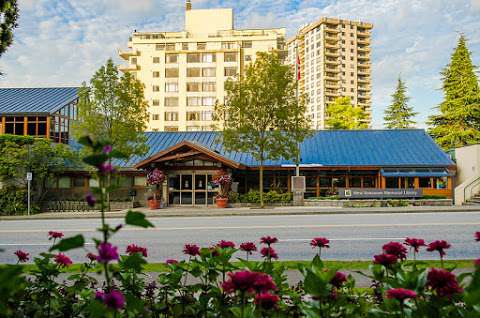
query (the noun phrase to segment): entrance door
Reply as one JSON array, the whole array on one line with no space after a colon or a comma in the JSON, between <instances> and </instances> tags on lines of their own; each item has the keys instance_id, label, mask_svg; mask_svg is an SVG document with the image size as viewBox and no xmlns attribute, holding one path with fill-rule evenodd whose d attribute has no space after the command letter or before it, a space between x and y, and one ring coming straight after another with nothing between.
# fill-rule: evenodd
<instances>
[{"instance_id":1,"label":"entrance door","mask_svg":"<svg viewBox=\"0 0 480 318\"><path fill-rule=\"evenodd\" d=\"M204 205L213 204L214 198L217 192L211 182L212 180L212 172L202 172L191 171L187 172L178 172L169 176L168 182L169 192L169 205Z\"/></svg>"}]
</instances>

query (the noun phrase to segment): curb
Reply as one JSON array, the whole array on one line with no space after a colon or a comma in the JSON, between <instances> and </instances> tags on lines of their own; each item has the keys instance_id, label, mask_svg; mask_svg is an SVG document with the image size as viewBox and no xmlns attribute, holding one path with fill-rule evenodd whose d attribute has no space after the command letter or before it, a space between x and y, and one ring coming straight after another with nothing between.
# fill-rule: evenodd
<instances>
[{"instance_id":1,"label":"curb","mask_svg":"<svg viewBox=\"0 0 480 318\"><path fill-rule=\"evenodd\" d=\"M258 208L236 208L221 210L217 212L211 209L208 210L200 209L183 210L175 211L175 208L168 209L164 212L136 208L132 210L143 212L150 218L185 217L213 217L236 216L252 216L285 215L333 215L356 214L379 214L416 213L428 213L467 212L480 212L480 207L456 207L452 206L446 207L439 206L437 207L420 207L364 208L356 208L314 207L307 209L303 207L291 208L281 207L271 208L267 208L263 211ZM46 213L29 216L1 216L0 220L4 221L13 220L38 220L61 219L88 219L97 218L101 215L97 212L84 213L68 212L59 212L54 214L52 213L48 214ZM127 210L115 212L106 212L106 218L123 218Z\"/></svg>"}]
</instances>

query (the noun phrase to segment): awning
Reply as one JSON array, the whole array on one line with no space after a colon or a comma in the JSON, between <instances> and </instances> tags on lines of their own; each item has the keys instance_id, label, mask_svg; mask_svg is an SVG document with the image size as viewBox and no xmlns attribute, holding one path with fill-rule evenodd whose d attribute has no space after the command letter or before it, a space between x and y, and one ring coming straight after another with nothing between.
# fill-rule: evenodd
<instances>
[{"instance_id":1,"label":"awning","mask_svg":"<svg viewBox=\"0 0 480 318\"><path fill-rule=\"evenodd\" d=\"M427 169L421 168L423 169L381 169L380 174L385 177L446 177L450 175L446 169L441 169L435 168L431 169Z\"/></svg>"}]
</instances>

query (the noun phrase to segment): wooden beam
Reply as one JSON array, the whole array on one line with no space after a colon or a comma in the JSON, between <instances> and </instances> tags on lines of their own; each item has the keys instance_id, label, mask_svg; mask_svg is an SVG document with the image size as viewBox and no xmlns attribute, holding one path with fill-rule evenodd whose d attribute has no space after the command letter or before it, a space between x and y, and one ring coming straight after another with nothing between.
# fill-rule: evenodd
<instances>
[{"instance_id":1,"label":"wooden beam","mask_svg":"<svg viewBox=\"0 0 480 318\"><path fill-rule=\"evenodd\" d=\"M4 116L2 116L2 121L0 129L0 134L5 134L6 117Z\"/></svg>"},{"instance_id":2,"label":"wooden beam","mask_svg":"<svg viewBox=\"0 0 480 318\"><path fill-rule=\"evenodd\" d=\"M46 137L49 141L50 137L50 130L51 116L47 116L46 119L47 120L46 123Z\"/></svg>"},{"instance_id":3,"label":"wooden beam","mask_svg":"<svg viewBox=\"0 0 480 318\"><path fill-rule=\"evenodd\" d=\"M189 152L172 155L170 156L162 157L154 161L155 162L162 162L174 160L183 158L188 157L194 156L199 154L202 152L196 151L189 151Z\"/></svg>"},{"instance_id":4,"label":"wooden beam","mask_svg":"<svg viewBox=\"0 0 480 318\"><path fill-rule=\"evenodd\" d=\"M28 135L28 117L26 116L24 116L24 131L23 135L25 136Z\"/></svg>"}]
</instances>

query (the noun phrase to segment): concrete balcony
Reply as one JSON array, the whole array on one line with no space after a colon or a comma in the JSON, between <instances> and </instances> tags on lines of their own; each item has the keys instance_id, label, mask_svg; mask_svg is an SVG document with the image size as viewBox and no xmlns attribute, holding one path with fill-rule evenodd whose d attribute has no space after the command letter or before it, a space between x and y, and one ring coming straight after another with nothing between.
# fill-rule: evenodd
<instances>
[{"instance_id":1,"label":"concrete balcony","mask_svg":"<svg viewBox=\"0 0 480 318\"><path fill-rule=\"evenodd\" d=\"M364 86L358 86L357 89L360 93L361 90L361 92L370 91L370 87L366 85L362 85Z\"/></svg>"},{"instance_id":2,"label":"concrete balcony","mask_svg":"<svg viewBox=\"0 0 480 318\"><path fill-rule=\"evenodd\" d=\"M357 49L358 52L365 53L369 53L371 52L370 47L366 46L358 46Z\"/></svg>"},{"instance_id":3,"label":"concrete balcony","mask_svg":"<svg viewBox=\"0 0 480 318\"><path fill-rule=\"evenodd\" d=\"M334 59L330 60L331 59L325 59L325 64L330 65L338 65L340 63L338 59Z\"/></svg>"},{"instance_id":4,"label":"concrete balcony","mask_svg":"<svg viewBox=\"0 0 480 318\"><path fill-rule=\"evenodd\" d=\"M325 42L325 47L330 49L334 49L336 50L340 48L340 46L338 42Z\"/></svg>"},{"instance_id":5,"label":"concrete balcony","mask_svg":"<svg viewBox=\"0 0 480 318\"><path fill-rule=\"evenodd\" d=\"M338 89L340 88L340 84L337 82L336 81L334 85L334 83L325 82L325 85L323 85L327 88L334 89Z\"/></svg>"},{"instance_id":6,"label":"concrete balcony","mask_svg":"<svg viewBox=\"0 0 480 318\"><path fill-rule=\"evenodd\" d=\"M325 72L330 73L340 73L340 70L338 68L334 67L325 67Z\"/></svg>"},{"instance_id":7,"label":"concrete balcony","mask_svg":"<svg viewBox=\"0 0 480 318\"><path fill-rule=\"evenodd\" d=\"M357 29L357 37L370 37L370 32L369 30L365 30Z\"/></svg>"},{"instance_id":8,"label":"concrete balcony","mask_svg":"<svg viewBox=\"0 0 480 318\"><path fill-rule=\"evenodd\" d=\"M331 91L327 90L324 92L325 96L332 97L336 97L340 96L339 92L335 90L336 91Z\"/></svg>"},{"instance_id":9,"label":"concrete balcony","mask_svg":"<svg viewBox=\"0 0 480 318\"><path fill-rule=\"evenodd\" d=\"M325 56L332 57L339 57L340 55L338 51L339 50L332 50L332 51L327 49L325 52Z\"/></svg>"},{"instance_id":10,"label":"concrete balcony","mask_svg":"<svg viewBox=\"0 0 480 318\"><path fill-rule=\"evenodd\" d=\"M330 34L326 33L325 36L325 40L328 41L333 41L338 42L338 37L334 34Z\"/></svg>"},{"instance_id":11,"label":"concrete balcony","mask_svg":"<svg viewBox=\"0 0 480 318\"><path fill-rule=\"evenodd\" d=\"M338 81L340 80L337 73L331 74L329 74L325 73L324 76L325 80L332 81Z\"/></svg>"},{"instance_id":12,"label":"concrete balcony","mask_svg":"<svg viewBox=\"0 0 480 318\"><path fill-rule=\"evenodd\" d=\"M130 56L137 56L139 55L139 51L137 50L119 50L118 52L119 56L123 58L124 60L128 60Z\"/></svg>"},{"instance_id":13,"label":"concrete balcony","mask_svg":"<svg viewBox=\"0 0 480 318\"><path fill-rule=\"evenodd\" d=\"M357 82L360 84L370 84L370 78L368 77L358 77Z\"/></svg>"},{"instance_id":14,"label":"concrete balcony","mask_svg":"<svg viewBox=\"0 0 480 318\"><path fill-rule=\"evenodd\" d=\"M357 56L357 60L369 60L370 58L371 57L367 54L358 54Z\"/></svg>"},{"instance_id":15,"label":"concrete balcony","mask_svg":"<svg viewBox=\"0 0 480 318\"><path fill-rule=\"evenodd\" d=\"M140 70L140 66L138 65L122 65L118 67L119 70L123 72L134 72Z\"/></svg>"},{"instance_id":16,"label":"concrete balcony","mask_svg":"<svg viewBox=\"0 0 480 318\"><path fill-rule=\"evenodd\" d=\"M360 44L369 45L370 43L370 38L366 37L358 37L357 39L357 43Z\"/></svg>"},{"instance_id":17,"label":"concrete balcony","mask_svg":"<svg viewBox=\"0 0 480 318\"><path fill-rule=\"evenodd\" d=\"M370 74L370 69L364 69L360 68L357 70L357 74L360 75L364 75L369 76Z\"/></svg>"}]
</instances>

